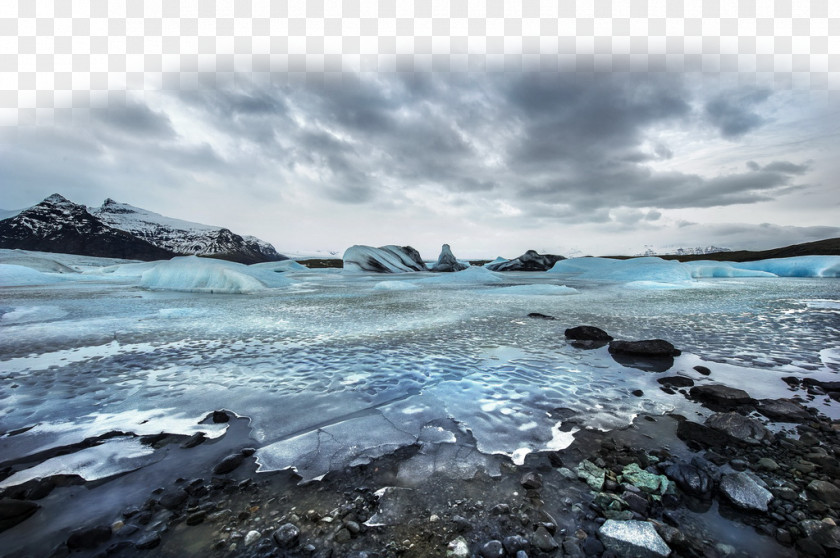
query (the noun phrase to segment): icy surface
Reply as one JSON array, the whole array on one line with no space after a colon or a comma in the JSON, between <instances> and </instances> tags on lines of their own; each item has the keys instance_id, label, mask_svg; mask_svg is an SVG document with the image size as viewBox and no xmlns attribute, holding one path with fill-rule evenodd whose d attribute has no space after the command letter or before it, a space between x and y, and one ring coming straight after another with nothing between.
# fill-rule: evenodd
<instances>
[{"instance_id":1,"label":"icy surface","mask_svg":"<svg viewBox=\"0 0 840 558\"><path fill-rule=\"evenodd\" d=\"M736 268L747 270L753 270L769 272L781 277L815 277L836 278L840 277L840 256L802 256L800 257L771 259L758 261L732 264Z\"/></svg>"},{"instance_id":2,"label":"icy surface","mask_svg":"<svg viewBox=\"0 0 840 558\"><path fill-rule=\"evenodd\" d=\"M44 285L51 283L56 283L65 281L65 277L57 274L44 273L31 268L20 265L4 264L0 264L0 286Z\"/></svg>"},{"instance_id":3,"label":"icy surface","mask_svg":"<svg viewBox=\"0 0 840 558\"><path fill-rule=\"evenodd\" d=\"M225 261L192 256L174 258L169 261L160 262L143 272L140 281L140 285L147 288L206 293L225 293L232 294L257 292L267 288L287 286L293 284L291 280L270 270Z\"/></svg>"},{"instance_id":4,"label":"icy surface","mask_svg":"<svg viewBox=\"0 0 840 558\"><path fill-rule=\"evenodd\" d=\"M62 283L0 288L0 453L8 460L113 432L141 434L162 432L221 434L212 424L198 424L210 410L225 409L250 417L261 469L294 468L305 480L415 444L420 450L400 467L399 479L406 487L432 473L467 478L477 473L496 474L499 459L523 460L530 452L567 447L578 429L623 426L640 413L706 412L682 396L661 392L656 374L621 365L603 348L581 351L565 341L563 329L582 324L597 325L619 339L665 338L683 351L668 374L686 375L698 383L719 382L745 389L755 398L791 396L781 377L794 375L836 380L840 371L840 300L835 279L761 277L705 278L689 289L628 289L626 283L579 279L582 274L616 266L615 260L580 259L560 262L566 273L494 273L478 267L448 274L406 273L385 282L381 273L345 273L340 270L285 271L191 258L141 265L60 258L55 261L86 274L64 274ZM145 457L120 462L118 438L103 444L97 459L111 465L99 472L86 468L86 454L49 461L49 472L85 471L93 476L139 466ZM222 286L262 285L247 296L212 295L169 288L203 288L223 279ZM616 272L612 277L677 277L670 264L639 263L633 274ZM837 414L834 403L818 398L811 403L827 414ZM691 368L699 363L711 367L712 375L705 378ZM555 316L556 322L527 318L529 311ZM144 288L154 277L166 290ZM198 277L213 281L197 287ZM640 388L646 397L631 395Z\"/></svg>"}]
</instances>

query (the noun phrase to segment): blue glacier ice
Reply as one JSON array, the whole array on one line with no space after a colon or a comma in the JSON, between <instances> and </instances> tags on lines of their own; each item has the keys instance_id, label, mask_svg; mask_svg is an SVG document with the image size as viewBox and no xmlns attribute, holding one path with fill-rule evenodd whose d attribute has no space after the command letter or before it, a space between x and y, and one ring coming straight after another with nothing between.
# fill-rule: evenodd
<instances>
[{"instance_id":1,"label":"blue glacier ice","mask_svg":"<svg viewBox=\"0 0 840 558\"><path fill-rule=\"evenodd\" d=\"M737 269L762 271L774 274L781 277L812 277L835 278L840 277L840 256L800 256L798 257L769 259L751 262L735 263L731 265Z\"/></svg>"},{"instance_id":2,"label":"blue glacier ice","mask_svg":"<svg viewBox=\"0 0 840 558\"><path fill-rule=\"evenodd\" d=\"M237 294L258 292L266 289L287 286L294 282L273 271L249 266L237 263L195 256L183 256L160 262L143 272L139 284L144 287L151 289L170 290L192 292Z\"/></svg>"}]
</instances>

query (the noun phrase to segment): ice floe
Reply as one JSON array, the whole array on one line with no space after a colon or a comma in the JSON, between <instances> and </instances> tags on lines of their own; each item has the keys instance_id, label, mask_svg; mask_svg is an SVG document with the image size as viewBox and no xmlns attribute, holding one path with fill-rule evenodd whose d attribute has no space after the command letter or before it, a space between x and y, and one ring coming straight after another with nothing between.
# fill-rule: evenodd
<instances>
[{"instance_id":1,"label":"ice floe","mask_svg":"<svg viewBox=\"0 0 840 558\"><path fill-rule=\"evenodd\" d=\"M257 292L269 288L283 287L292 284L291 280L271 271L236 263L195 256L175 257L171 260L160 262L141 274L140 285L145 288L207 293L225 293L232 294Z\"/></svg>"}]
</instances>

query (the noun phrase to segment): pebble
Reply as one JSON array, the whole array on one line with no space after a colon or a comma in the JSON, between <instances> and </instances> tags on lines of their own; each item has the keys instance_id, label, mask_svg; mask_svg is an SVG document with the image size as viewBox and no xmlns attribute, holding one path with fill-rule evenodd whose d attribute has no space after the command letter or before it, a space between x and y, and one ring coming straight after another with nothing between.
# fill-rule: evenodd
<instances>
[{"instance_id":1,"label":"pebble","mask_svg":"<svg viewBox=\"0 0 840 558\"><path fill-rule=\"evenodd\" d=\"M298 527L291 523L287 523L282 525L273 533L272 537L279 547L285 549L292 548L297 545L299 541L300 531Z\"/></svg>"},{"instance_id":2,"label":"pebble","mask_svg":"<svg viewBox=\"0 0 840 558\"><path fill-rule=\"evenodd\" d=\"M462 537L457 537L457 538L449 542L447 546L446 557L449 558L467 558L469 555L469 549L466 540Z\"/></svg>"},{"instance_id":3,"label":"pebble","mask_svg":"<svg viewBox=\"0 0 840 558\"><path fill-rule=\"evenodd\" d=\"M758 467L765 470L772 471L776 471L779 469L779 465L771 458L763 457L757 463Z\"/></svg>"},{"instance_id":4,"label":"pebble","mask_svg":"<svg viewBox=\"0 0 840 558\"><path fill-rule=\"evenodd\" d=\"M529 489L533 489L537 490L541 488L543 484L542 476L537 473L533 472L528 472L523 475L520 481L520 483L524 488Z\"/></svg>"},{"instance_id":5,"label":"pebble","mask_svg":"<svg viewBox=\"0 0 840 558\"><path fill-rule=\"evenodd\" d=\"M235 453L227 456L214 467L213 472L215 474L226 474L233 471L241 465L245 457L242 453Z\"/></svg>"},{"instance_id":6,"label":"pebble","mask_svg":"<svg viewBox=\"0 0 840 558\"><path fill-rule=\"evenodd\" d=\"M245 536L243 545L244 543L245 547L250 545L257 541L261 536L261 532L254 530L250 530Z\"/></svg>"},{"instance_id":7,"label":"pebble","mask_svg":"<svg viewBox=\"0 0 840 558\"><path fill-rule=\"evenodd\" d=\"M491 540L483 545L479 551L479 555L483 558L503 558L505 555L505 550L501 541L495 540Z\"/></svg>"}]
</instances>

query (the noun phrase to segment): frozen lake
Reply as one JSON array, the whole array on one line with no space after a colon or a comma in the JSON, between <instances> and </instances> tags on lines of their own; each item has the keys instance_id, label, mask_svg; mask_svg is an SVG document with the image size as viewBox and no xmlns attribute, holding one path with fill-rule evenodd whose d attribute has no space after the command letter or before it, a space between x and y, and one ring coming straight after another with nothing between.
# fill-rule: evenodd
<instances>
[{"instance_id":1,"label":"frozen lake","mask_svg":"<svg viewBox=\"0 0 840 558\"><path fill-rule=\"evenodd\" d=\"M387 275L315 270L282 273L286 286L240 295L146 290L131 276L91 274L48 285L0 287L0 452L5 462L112 432L140 434L205 432L210 437L222 435L226 425L198 424L211 411L222 408L250 418L261 471L294 468L304 480L319 478L329 471L364 462L410 444L421 443L426 450L403 468L406 479L450 466L467 475L481 469L493 475L487 454L505 454L520 462L528 452L567 447L576 429L622 427L640 413L707 413L681 395L661 392L656 374L620 364L603 348L582 351L565 341L564 329L583 324L599 326L618 339L665 338L684 351L667 373L688 376L699 384L717 382L746 389L755 398L791 395L781 377L791 375L835 379L840 365L840 281L826 278L744 278L702 279L682 289L634 289L537 273L505 273L501 282L481 279L439 282L430 274ZM5 487L47 474L72 473L90 480L143 466L153 451L132 438L116 437L110 441L20 470L0 483ZM458 453L456 440L472 436L477 452ZM827 398L811 402L831 417L839 414ZM713 370L710 377L699 375L692 367L703 362ZM555 321L527 318L529 311L555 316Z\"/></svg>"}]
</instances>

